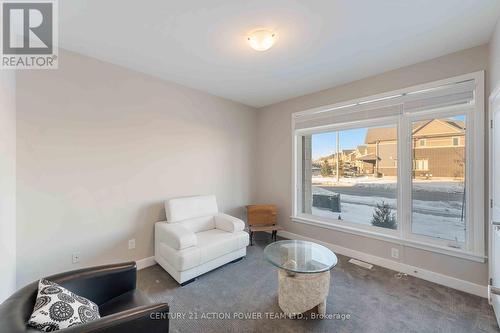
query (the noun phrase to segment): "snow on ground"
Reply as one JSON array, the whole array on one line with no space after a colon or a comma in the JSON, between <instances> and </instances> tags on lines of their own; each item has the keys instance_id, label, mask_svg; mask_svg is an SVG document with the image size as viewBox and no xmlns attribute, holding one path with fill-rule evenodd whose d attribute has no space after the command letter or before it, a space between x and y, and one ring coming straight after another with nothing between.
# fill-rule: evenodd
<instances>
[{"instance_id":1,"label":"snow on ground","mask_svg":"<svg viewBox=\"0 0 500 333\"><path fill-rule=\"evenodd\" d=\"M461 202L453 201L446 202L438 201L433 201L413 200L413 212L412 231L419 234L452 240L456 239L462 243L465 239L464 223L461 221ZM396 213L396 199L391 199L373 196L358 196L341 194L341 214L342 220L365 225L371 225L372 216L377 204L384 202L388 204ZM339 213L332 212L326 209L313 207L312 210L313 215L337 220ZM313 185L313 194L332 194L333 192Z\"/></svg>"},{"instance_id":2,"label":"snow on ground","mask_svg":"<svg viewBox=\"0 0 500 333\"><path fill-rule=\"evenodd\" d=\"M461 217L461 202L453 201L435 201L413 200L413 210L420 213L426 214L443 215L453 217ZM341 194L341 204L347 203L359 205L366 205L372 207L376 207L377 204L384 202L388 204L392 209L396 209L397 201L395 199L373 196L361 196ZM324 194L326 195L334 193L334 191L327 190L320 187L313 186L312 194Z\"/></svg>"},{"instance_id":3,"label":"snow on ground","mask_svg":"<svg viewBox=\"0 0 500 333\"><path fill-rule=\"evenodd\" d=\"M348 178L341 178L337 184L335 177L312 176L312 185L324 185L347 186L345 187L355 186L363 188L376 188L392 190L396 190L397 182L396 177L385 177L379 178L368 176ZM448 193L462 193L464 188L464 181L445 179L447 180L439 179L434 179L424 180L418 179L413 181L413 190L420 191L436 191Z\"/></svg>"}]
</instances>

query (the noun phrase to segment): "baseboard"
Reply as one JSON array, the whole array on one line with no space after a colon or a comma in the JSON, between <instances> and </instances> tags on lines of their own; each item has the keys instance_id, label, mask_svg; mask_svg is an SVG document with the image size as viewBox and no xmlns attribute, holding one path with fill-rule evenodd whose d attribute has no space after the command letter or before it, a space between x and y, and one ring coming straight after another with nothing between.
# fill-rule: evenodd
<instances>
[{"instance_id":1,"label":"baseboard","mask_svg":"<svg viewBox=\"0 0 500 333\"><path fill-rule=\"evenodd\" d=\"M138 260L136 260L137 269L139 270L152 266L156 264L156 261L154 260L154 256L152 256L150 257L145 258Z\"/></svg>"},{"instance_id":2,"label":"baseboard","mask_svg":"<svg viewBox=\"0 0 500 333\"><path fill-rule=\"evenodd\" d=\"M336 245L330 243L324 242L307 237L286 231L278 231L278 235L288 239L305 240L314 242L322 245L337 253L369 263L413 276L438 284L478 296L486 298L488 297L488 291L487 286L480 285L467 281L459 279L413 266L361 252Z\"/></svg>"}]
</instances>

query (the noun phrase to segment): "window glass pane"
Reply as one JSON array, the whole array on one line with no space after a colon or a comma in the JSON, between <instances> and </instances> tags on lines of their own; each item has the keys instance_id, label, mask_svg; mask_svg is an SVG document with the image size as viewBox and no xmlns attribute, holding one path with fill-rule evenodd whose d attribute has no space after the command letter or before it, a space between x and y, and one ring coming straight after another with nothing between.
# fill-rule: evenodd
<instances>
[{"instance_id":1,"label":"window glass pane","mask_svg":"<svg viewBox=\"0 0 500 333\"><path fill-rule=\"evenodd\" d=\"M466 181L465 177L466 157L465 152L466 116L444 118L435 118L412 122L412 157L413 161L412 182L412 224L411 229L413 233L422 235L454 241L458 246L465 241L465 210L466 204L465 187ZM425 141L425 145L421 145L422 141Z\"/></svg>"},{"instance_id":2,"label":"window glass pane","mask_svg":"<svg viewBox=\"0 0 500 333\"><path fill-rule=\"evenodd\" d=\"M396 212L397 204L397 161L398 157L397 126L393 125L359 128L311 135L302 137L303 149L302 168L303 172L302 203L302 213L315 215L320 217L364 225L393 229L397 228Z\"/></svg>"}]
</instances>

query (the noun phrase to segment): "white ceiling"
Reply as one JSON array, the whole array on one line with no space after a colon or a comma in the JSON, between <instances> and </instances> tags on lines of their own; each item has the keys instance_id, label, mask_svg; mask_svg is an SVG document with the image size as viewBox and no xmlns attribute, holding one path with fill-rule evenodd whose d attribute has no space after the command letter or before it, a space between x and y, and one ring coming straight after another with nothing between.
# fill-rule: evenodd
<instances>
[{"instance_id":1,"label":"white ceiling","mask_svg":"<svg viewBox=\"0 0 500 333\"><path fill-rule=\"evenodd\" d=\"M60 0L60 46L64 48L249 105L259 107L408 65L488 42L500 12L500 0L244 0L151 0L147 1L115 0ZM272 28L278 32L279 39L275 46L266 52L257 52L248 47L245 37L247 33L256 28Z\"/></svg>"}]
</instances>

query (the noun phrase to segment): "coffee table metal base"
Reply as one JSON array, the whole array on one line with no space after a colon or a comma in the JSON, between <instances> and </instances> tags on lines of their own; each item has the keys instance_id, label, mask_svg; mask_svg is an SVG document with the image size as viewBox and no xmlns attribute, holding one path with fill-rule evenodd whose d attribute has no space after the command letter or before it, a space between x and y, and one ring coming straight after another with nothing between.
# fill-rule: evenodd
<instances>
[{"instance_id":1,"label":"coffee table metal base","mask_svg":"<svg viewBox=\"0 0 500 333\"><path fill-rule=\"evenodd\" d=\"M278 273L279 285L278 302L281 309L289 318L306 312L318 306L318 314L326 314L326 300L329 292L330 276L330 271L320 273L308 274L302 274L298 273L292 274L285 270L279 268Z\"/></svg>"}]
</instances>

